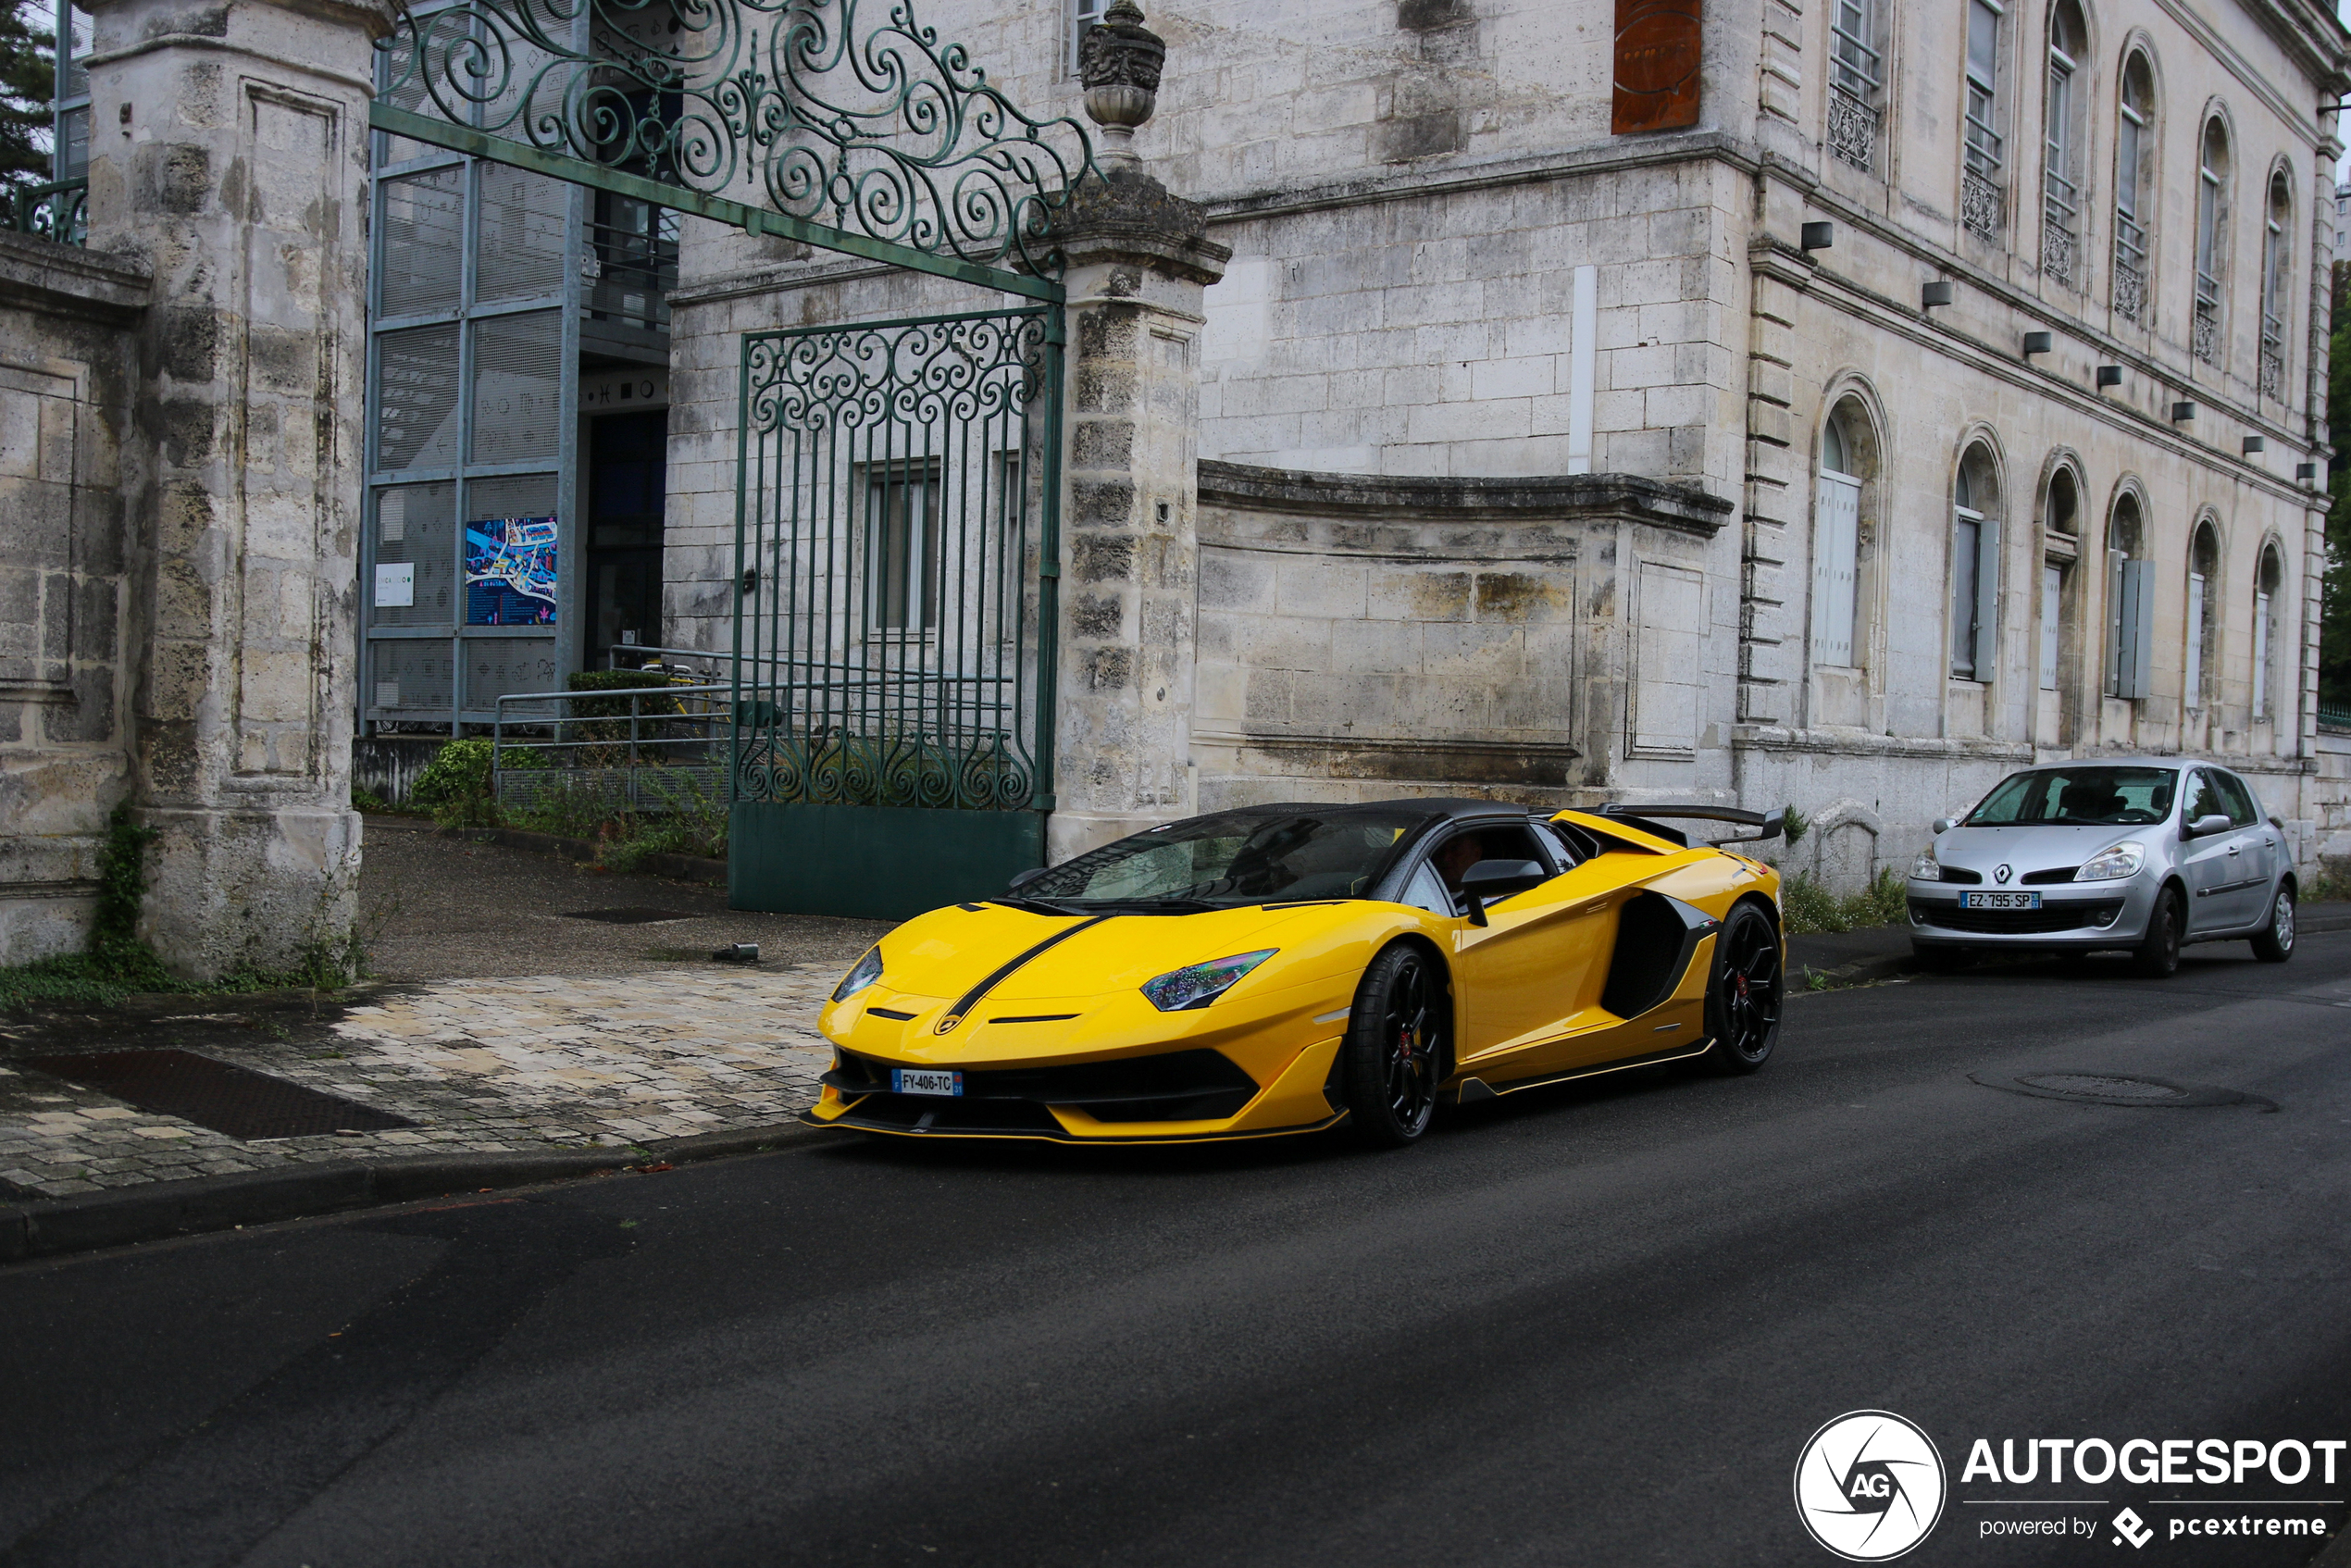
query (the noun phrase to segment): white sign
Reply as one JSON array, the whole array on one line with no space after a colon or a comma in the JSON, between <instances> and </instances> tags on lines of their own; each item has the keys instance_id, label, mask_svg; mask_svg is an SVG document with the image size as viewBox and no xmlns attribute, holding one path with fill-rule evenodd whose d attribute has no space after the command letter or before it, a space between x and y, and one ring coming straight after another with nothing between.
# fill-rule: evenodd
<instances>
[{"instance_id":1,"label":"white sign","mask_svg":"<svg viewBox=\"0 0 2351 1568\"><path fill-rule=\"evenodd\" d=\"M415 604L415 566L411 563L397 564L379 564L375 569L374 606L378 608L395 608L413 607Z\"/></svg>"}]
</instances>

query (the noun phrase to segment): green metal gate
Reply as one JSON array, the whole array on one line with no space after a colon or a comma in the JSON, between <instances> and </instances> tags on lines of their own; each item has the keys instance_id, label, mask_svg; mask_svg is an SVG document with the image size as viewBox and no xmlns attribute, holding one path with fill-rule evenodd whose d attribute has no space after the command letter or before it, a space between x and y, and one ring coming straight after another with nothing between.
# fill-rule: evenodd
<instances>
[{"instance_id":1,"label":"green metal gate","mask_svg":"<svg viewBox=\"0 0 2351 1568\"><path fill-rule=\"evenodd\" d=\"M1044 816L1051 806L1063 312L1049 306L759 333L743 342L736 584L735 797L730 829L730 900L737 907L893 917L1000 890L1014 872L1042 864Z\"/></svg>"}]
</instances>

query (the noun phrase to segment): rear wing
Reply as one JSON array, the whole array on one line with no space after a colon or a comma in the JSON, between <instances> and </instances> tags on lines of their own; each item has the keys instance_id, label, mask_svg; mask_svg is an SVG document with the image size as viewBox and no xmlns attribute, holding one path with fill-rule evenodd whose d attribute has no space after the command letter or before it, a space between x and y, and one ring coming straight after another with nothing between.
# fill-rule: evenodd
<instances>
[{"instance_id":1,"label":"rear wing","mask_svg":"<svg viewBox=\"0 0 2351 1568\"><path fill-rule=\"evenodd\" d=\"M1759 813L1730 807L1701 804L1648 804L1636 808L1611 802L1597 808L1591 815L1622 823L1667 840L1688 847L1690 839L1683 830L1662 825L1654 818L1690 819L1721 822L1752 828L1756 831L1710 841L1714 846L1766 840L1783 836L1786 807Z\"/></svg>"}]
</instances>

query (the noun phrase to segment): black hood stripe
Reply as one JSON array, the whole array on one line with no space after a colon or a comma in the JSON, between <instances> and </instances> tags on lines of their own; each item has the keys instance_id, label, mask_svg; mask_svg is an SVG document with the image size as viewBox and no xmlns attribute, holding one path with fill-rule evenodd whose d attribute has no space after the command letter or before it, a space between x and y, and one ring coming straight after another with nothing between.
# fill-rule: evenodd
<instances>
[{"instance_id":1,"label":"black hood stripe","mask_svg":"<svg viewBox=\"0 0 2351 1568\"><path fill-rule=\"evenodd\" d=\"M1113 916L1103 915L1080 920L1077 924L1063 928L1008 961L982 979L953 1004L935 1027L934 1032L942 1035L952 1032L987 994L1009 977L1052 947Z\"/></svg>"}]
</instances>

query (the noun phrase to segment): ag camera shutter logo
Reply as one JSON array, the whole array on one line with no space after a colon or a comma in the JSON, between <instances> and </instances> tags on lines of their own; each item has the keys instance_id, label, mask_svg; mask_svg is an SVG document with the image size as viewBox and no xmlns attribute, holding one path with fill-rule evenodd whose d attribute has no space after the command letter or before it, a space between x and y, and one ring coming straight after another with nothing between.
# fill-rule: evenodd
<instances>
[{"instance_id":1,"label":"ag camera shutter logo","mask_svg":"<svg viewBox=\"0 0 2351 1568\"><path fill-rule=\"evenodd\" d=\"M1924 1539L1938 1521L1947 1499L1947 1476L1939 1453L1923 1430L1899 1414L1866 1409L1841 1415L1821 1427L1803 1447L1795 1474L1795 1500L1799 1517L1814 1538L1832 1554L1850 1562L1875 1562L1900 1557Z\"/></svg>"}]
</instances>

